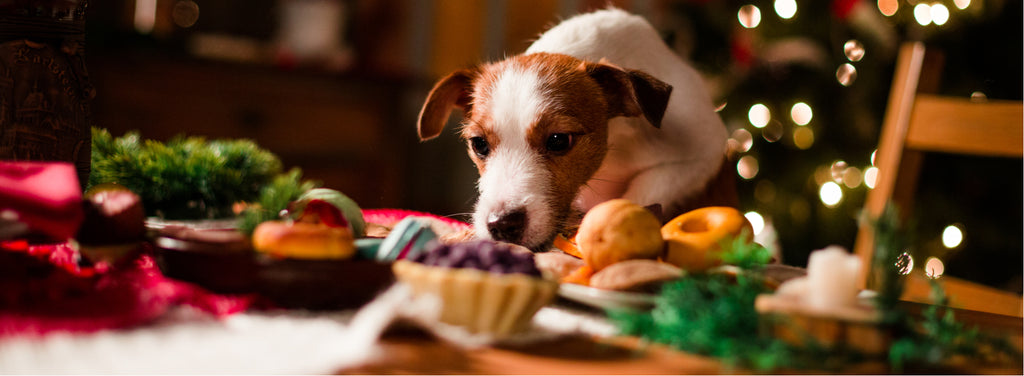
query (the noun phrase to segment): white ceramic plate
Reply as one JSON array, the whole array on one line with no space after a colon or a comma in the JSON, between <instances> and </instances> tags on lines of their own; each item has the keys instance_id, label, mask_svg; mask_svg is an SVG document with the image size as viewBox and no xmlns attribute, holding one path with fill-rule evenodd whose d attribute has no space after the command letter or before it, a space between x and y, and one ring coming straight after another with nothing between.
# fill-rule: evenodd
<instances>
[{"instance_id":1,"label":"white ceramic plate","mask_svg":"<svg viewBox=\"0 0 1024 376\"><path fill-rule=\"evenodd\" d=\"M597 308L608 309L633 309L644 310L653 308L655 301L656 295L652 294L616 291L600 289L571 283L561 283L557 294L566 299Z\"/></svg>"}]
</instances>

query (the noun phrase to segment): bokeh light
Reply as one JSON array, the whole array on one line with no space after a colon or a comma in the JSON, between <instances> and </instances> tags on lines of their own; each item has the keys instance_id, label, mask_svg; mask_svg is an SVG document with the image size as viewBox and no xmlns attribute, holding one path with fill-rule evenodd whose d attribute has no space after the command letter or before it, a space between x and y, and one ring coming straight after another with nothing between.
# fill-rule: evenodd
<instances>
[{"instance_id":1,"label":"bokeh light","mask_svg":"<svg viewBox=\"0 0 1024 376\"><path fill-rule=\"evenodd\" d=\"M878 172L878 168L873 166L865 169L864 174L864 183L867 187L871 189L875 188L877 182Z\"/></svg>"},{"instance_id":2,"label":"bokeh light","mask_svg":"<svg viewBox=\"0 0 1024 376\"><path fill-rule=\"evenodd\" d=\"M894 264L898 272L903 275L907 275L911 273L914 267L914 260L912 256L908 252L904 252L898 256Z\"/></svg>"},{"instance_id":3,"label":"bokeh light","mask_svg":"<svg viewBox=\"0 0 1024 376\"><path fill-rule=\"evenodd\" d=\"M851 62L855 62L860 61L864 57L865 53L865 49L862 43L855 39L851 39L844 44L844 54Z\"/></svg>"},{"instance_id":4,"label":"bokeh light","mask_svg":"<svg viewBox=\"0 0 1024 376\"><path fill-rule=\"evenodd\" d=\"M754 235L759 235L764 228L765 222L762 216L758 213L754 211L751 211L744 214L744 215L750 223L753 229Z\"/></svg>"},{"instance_id":5,"label":"bokeh light","mask_svg":"<svg viewBox=\"0 0 1024 376\"><path fill-rule=\"evenodd\" d=\"M199 15L199 8L198 4L190 0L183 0L175 3L172 12L172 18L176 25L183 28L188 28L194 25L198 21Z\"/></svg>"},{"instance_id":6,"label":"bokeh light","mask_svg":"<svg viewBox=\"0 0 1024 376\"><path fill-rule=\"evenodd\" d=\"M958 247L962 243L963 239L963 231L959 226L955 225L948 225L944 230L942 234L942 242L945 247L950 249Z\"/></svg>"},{"instance_id":7,"label":"bokeh light","mask_svg":"<svg viewBox=\"0 0 1024 376\"><path fill-rule=\"evenodd\" d=\"M795 0L775 0L774 4L774 8L776 12L781 18L785 19L789 19L793 17L797 11L798 6Z\"/></svg>"},{"instance_id":8,"label":"bokeh light","mask_svg":"<svg viewBox=\"0 0 1024 376\"><path fill-rule=\"evenodd\" d=\"M940 26L945 24L949 19L950 14L948 9L945 5L940 3L936 3L930 7L930 11L932 22Z\"/></svg>"},{"instance_id":9,"label":"bokeh light","mask_svg":"<svg viewBox=\"0 0 1024 376\"><path fill-rule=\"evenodd\" d=\"M798 125L807 125L811 120L813 116L813 112L811 107L807 104L803 102L797 102L791 109L791 117L794 122Z\"/></svg>"},{"instance_id":10,"label":"bokeh light","mask_svg":"<svg viewBox=\"0 0 1024 376\"><path fill-rule=\"evenodd\" d=\"M784 128L781 122L777 121L771 121L762 129L762 137L768 142L772 143L777 141L781 139L784 134Z\"/></svg>"},{"instance_id":11,"label":"bokeh light","mask_svg":"<svg viewBox=\"0 0 1024 376\"><path fill-rule=\"evenodd\" d=\"M806 150L813 146L814 142L814 132L810 128L806 127L800 127L794 130L793 137L794 145L798 148L802 150Z\"/></svg>"},{"instance_id":12,"label":"bokeh light","mask_svg":"<svg viewBox=\"0 0 1024 376\"><path fill-rule=\"evenodd\" d=\"M733 131L731 136L731 140L734 140L736 144L736 151L741 152L746 152L752 149L753 141L753 137L751 133L745 129L740 128Z\"/></svg>"},{"instance_id":13,"label":"bokeh light","mask_svg":"<svg viewBox=\"0 0 1024 376\"><path fill-rule=\"evenodd\" d=\"M914 8L914 15L915 19L921 26L925 26L929 25L932 21L931 6L922 2L917 4Z\"/></svg>"},{"instance_id":14,"label":"bokeh light","mask_svg":"<svg viewBox=\"0 0 1024 376\"><path fill-rule=\"evenodd\" d=\"M856 167L849 167L843 172L842 181L844 185L850 188L857 188L862 184L863 180L863 175L861 171Z\"/></svg>"},{"instance_id":15,"label":"bokeh light","mask_svg":"<svg viewBox=\"0 0 1024 376\"><path fill-rule=\"evenodd\" d=\"M743 27L748 28L756 28L759 24L761 20L761 16L760 9L756 6L748 4L740 8L737 16L740 23Z\"/></svg>"},{"instance_id":16,"label":"bokeh light","mask_svg":"<svg viewBox=\"0 0 1024 376\"><path fill-rule=\"evenodd\" d=\"M976 91L971 93L970 100L973 102L982 102L987 101L987 96L984 92L978 91Z\"/></svg>"},{"instance_id":17,"label":"bokeh light","mask_svg":"<svg viewBox=\"0 0 1024 376\"><path fill-rule=\"evenodd\" d=\"M754 195L757 200L764 203L773 203L776 198L776 191L775 184L771 181L767 179L761 179L755 186Z\"/></svg>"},{"instance_id":18,"label":"bokeh light","mask_svg":"<svg viewBox=\"0 0 1024 376\"><path fill-rule=\"evenodd\" d=\"M970 6L971 2L971 0L954 0L954 4L957 8L962 10L965 9Z\"/></svg>"},{"instance_id":19,"label":"bokeh light","mask_svg":"<svg viewBox=\"0 0 1024 376\"><path fill-rule=\"evenodd\" d=\"M836 72L836 77L838 82L844 86L850 86L856 80L857 76L857 69L853 65L848 63L843 63L845 64L840 65Z\"/></svg>"},{"instance_id":20,"label":"bokeh light","mask_svg":"<svg viewBox=\"0 0 1024 376\"><path fill-rule=\"evenodd\" d=\"M759 170L759 166L758 162L756 158L750 155L746 155L741 158L737 163L737 171L739 175L745 179L749 180L755 178Z\"/></svg>"},{"instance_id":21,"label":"bokeh light","mask_svg":"<svg viewBox=\"0 0 1024 376\"><path fill-rule=\"evenodd\" d=\"M878 0L877 5L879 10L883 15L888 16L893 16L897 11L899 7L898 0Z\"/></svg>"},{"instance_id":22,"label":"bokeh light","mask_svg":"<svg viewBox=\"0 0 1024 376\"><path fill-rule=\"evenodd\" d=\"M771 118L770 110L764 104L758 103L751 106L748 112L748 119L752 125L758 128L764 128L769 122Z\"/></svg>"},{"instance_id":23,"label":"bokeh light","mask_svg":"<svg viewBox=\"0 0 1024 376\"><path fill-rule=\"evenodd\" d=\"M834 207L842 201L843 197L843 193L841 187L834 182L827 182L820 187L819 195L821 200L827 207Z\"/></svg>"},{"instance_id":24,"label":"bokeh light","mask_svg":"<svg viewBox=\"0 0 1024 376\"><path fill-rule=\"evenodd\" d=\"M830 170L831 180L837 183L842 182L844 173L848 167L848 165L845 161L837 160L830 166Z\"/></svg>"},{"instance_id":25,"label":"bokeh light","mask_svg":"<svg viewBox=\"0 0 1024 376\"><path fill-rule=\"evenodd\" d=\"M870 157L871 164L872 166L876 165L876 161L877 149L873 150Z\"/></svg>"},{"instance_id":26,"label":"bokeh light","mask_svg":"<svg viewBox=\"0 0 1024 376\"><path fill-rule=\"evenodd\" d=\"M936 279L942 276L944 272L944 263L939 259L935 257L929 257L926 262L925 269L925 273L928 278Z\"/></svg>"}]
</instances>

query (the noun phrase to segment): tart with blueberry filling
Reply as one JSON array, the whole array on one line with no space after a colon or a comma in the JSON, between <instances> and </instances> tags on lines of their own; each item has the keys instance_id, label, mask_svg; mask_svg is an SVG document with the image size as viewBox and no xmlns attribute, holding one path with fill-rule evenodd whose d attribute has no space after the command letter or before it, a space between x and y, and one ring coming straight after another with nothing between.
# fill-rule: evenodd
<instances>
[{"instance_id":1,"label":"tart with blueberry filling","mask_svg":"<svg viewBox=\"0 0 1024 376\"><path fill-rule=\"evenodd\" d=\"M439 320L444 323L462 327L472 333L505 336L524 331L535 313L554 298L558 285L555 281L545 278L535 264L531 253L516 251L512 245L485 240L449 244L435 243L425 251L412 258L396 262L393 267L397 279L411 286L415 294L433 294L440 298L442 305Z\"/></svg>"}]
</instances>

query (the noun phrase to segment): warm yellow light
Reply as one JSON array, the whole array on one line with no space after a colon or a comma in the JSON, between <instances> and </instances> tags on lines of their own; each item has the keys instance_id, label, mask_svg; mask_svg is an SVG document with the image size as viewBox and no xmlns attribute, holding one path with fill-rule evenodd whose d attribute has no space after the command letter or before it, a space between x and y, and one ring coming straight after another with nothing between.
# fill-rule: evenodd
<instances>
[{"instance_id":1,"label":"warm yellow light","mask_svg":"<svg viewBox=\"0 0 1024 376\"><path fill-rule=\"evenodd\" d=\"M743 27L748 28L756 28L759 24L761 20L761 16L759 8L753 5L748 4L740 8L737 16L740 23Z\"/></svg>"},{"instance_id":2,"label":"warm yellow light","mask_svg":"<svg viewBox=\"0 0 1024 376\"><path fill-rule=\"evenodd\" d=\"M840 65L836 72L836 77L838 82L844 86L849 86L853 84L857 77L857 69L853 65L848 63L843 63L845 64Z\"/></svg>"},{"instance_id":3,"label":"warm yellow light","mask_svg":"<svg viewBox=\"0 0 1024 376\"><path fill-rule=\"evenodd\" d=\"M802 150L806 150L813 146L814 140L814 132L810 128L806 127L800 127L795 129L793 135L793 140L796 147Z\"/></svg>"},{"instance_id":4,"label":"warm yellow light","mask_svg":"<svg viewBox=\"0 0 1024 376\"><path fill-rule=\"evenodd\" d=\"M153 31L156 22L157 6L157 0L138 0L135 2L134 21L134 26L136 31L142 34L148 34Z\"/></svg>"},{"instance_id":5,"label":"warm yellow light","mask_svg":"<svg viewBox=\"0 0 1024 376\"><path fill-rule=\"evenodd\" d=\"M735 141L737 148L737 152L745 152L749 151L752 147L753 141L753 137L751 133L745 129L739 128L734 131L731 136L731 139Z\"/></svg>"},{"instance_id":6,"label":"warm yellow light","mask_svg":"<svg viewBox=\"0 0 1024 376\"><path fill-rule=\"evenodd\" d=\"M971 4L971 0L954 0L954 3L957 8L961 10L966 9Z\"/></svg>"},{"instance_id":7,"label":"warm yellow light","mask_svg":"<svg viewBox=\"0 0 1024 376\"><path fill-rule=\"evenodd\" d=\"M775 0L774 5L775 11L781 18L785 19L789 19L793 17L797 11L797 4L795 0Z\"/></svg>"},{"instance_id":8,"label":"warm yellow light","mask_svg":"<svg viewBox=\"0 0 1024 376\"><path fill-rule=\"evenodd\" d=\"M766 105L758 103L752 106L748 112L748 119L752 125L758 128L764 128L768 124L771 119L770 111Z\"/></svg>"},{"instance_id":9,"label":"warm yellow light","mask_svg":"<svg viewBox=\"0 0 1024 376\"><path fill-rule=\"evenodd\" d=\"M794 122L799 125L804 125L808 124L811 120L813 116L813 112L811 107L807 104L803 102L799 102L794 104L791 110L791 116Z\"/></svg>"},{"instance_id":10,"label":"warm yellow light","mask_svg":"<svg viewBox=\"0 0 1024 376\"><path fill-rule=\"evenodd\" d=\"M865 53L865 49L862 43L854 39L852 39L847 41L844 45L844 54L851 62L855 62L860 61L864 57Z\"/></svg>"},{"instance_id":11,"label":"warm yellow light","mask_svg":"<svg viewBox=\"0 0 1024 376\"><path fill-rule=\"evenodd\" d=\"M944 230L942 234L942 241L944 246L951 249L958 247L962 243L963 237L963 232L958 226L954 225L948 225Z\"/></svg>"},{"instance_id":12,"label":"warm yellow light","mask_svg":"<svg viewBox=\"0 0 1024 376\"><path fill-rule=\"evenodd\" d=\"M971 93L970 100L973 102L982 102L987 101L987 96L984 92L978 91L976 91Z\"/></svg>"},{"instance_id":13,"label":"warm yellow light","mask_svg":"<svg viewBox=\"0 0 1024 376\"><path fill-rule=\"evenodd\" d=\"M872 152L870 157L871 165L876 165L876 161L877 149Z\"/></svg>"},{"instance_id":14,"label":"warm yellow light","mask_svg":"<svg viewBox=\"0 0 1024 376\"><path fill-rule=\"evenodd\" d=\"M833 207L837 205L842 201L843 195L841 187L834 182L827 182L820 187L819 195L821 200L827 207Z\"/></svg>"},{"instance_id":15,"label":"warm yellow light","mask_svg":"<svg viewBox=\"0 0 1024 376\"><path fill-rule=\"evenodd\" d=\"M935 257L931 257L927 259L925 267L925 272L927 277L934 279L941 277L944 272L944 263L939 259Z\"/></svg>"},{"instance_id":16,"label":"warm yellow light","mask_svg":"<svg viewBox=\"0 0 1024 376\"><path fill-rule=\"evenodd\" d=\"M837 160L830 167L830 174L833 182L839 183L842 182L843 176L848 167L848 165L845 161Z\"/></svg>"},{"instance_id":17,"label":"warm yellow light","mask_svg":"<svg viewBox=\"0 0 1024 376\"><path fill-rule=\"evenodd\" d=\"M844 171L842 179L843 184L850 188L856 188L860 186L863 181L863 175L859 168L853 167L849 167Z\"/></svg>"},{"instance_id":18,"label":"warm yellow light","mask_svg":"<svg viewBox=\"0 0 1024 376\"><path fill-rule=\"evenodd\" d=\"M865 169L864 174L864 183L867 187L871 189L875 188L877 182L878 172L878 168L873 166Z\"/></svg>"},{"instance_id":19,"label":"warm yellow light","mask_svg":"<svg viewBox=\"0 0 1024 376\"><path fill-rule=\"evenodd\" d=\"M944 25L948 21L949 17L949 10L945 5L940 3L935 3L930 8L930 12L932 21L937 25Z\"/></svg>"},{"instance_id":20,"label":"warm yellow light","mask_svg":"<svg viewBox=\"0 0 1024 376\"><path fill-rule=\"evenodd\" d=\"M744 214L744 215L750 223L753 229L755 235L759 235L764 228L765 222L762 216L758 213L754 211L751 211Z\"/></svg>"},{"instance_id":21,"label":"warm yellow light","mask_svg":"<svg viewBox=\"0 0 1024 376\"><path fill-rule=\"evenodd\" d=\"M903 275L907 275L911 273L914 267L914 260L912 256L908 252L904 252L898 257L894 266L896 266L899 273Z\"/></svg>"},{"instance_id":22,"label":"warm yellow light","mask_svg":"<svg viewBox=\"0 0 1024 376\"><path fill-rule=\"evenodd\" d=\"M759 171L759 166L758 162L756 158L750 155L746 155L741 158L737 163L737 171L740 176L747 180L752 179L756 176Z\"/></svg>"},{"instance_id":23,"label":"warm yellow light","mask_svg":"<svg viewBox=\"0 0 1024 376\"><path fill-rule=\"evenodd\" d=\"M914 16L916 21L922 26L928 25L932 22L931 7L930 5L923 3L918 3L914 8Z\"/></svg>"},{"instance_id":24,"label":"warm yellow light","mask_svg":"<svg viewBox=\"0 0 1024 376\"><path fill-rule=\"evenodd\" d=\"M878 0L877 4L878 8L883 15L888 16L893 16L897 11L899 7L898 0Z\"/></svg>"}]
</instances>

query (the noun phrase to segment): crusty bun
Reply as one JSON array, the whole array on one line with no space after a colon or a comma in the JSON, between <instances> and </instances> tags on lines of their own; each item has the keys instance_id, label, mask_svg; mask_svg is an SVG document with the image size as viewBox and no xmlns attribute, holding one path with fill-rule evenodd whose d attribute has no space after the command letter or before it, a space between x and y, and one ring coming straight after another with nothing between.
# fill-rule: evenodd
<instances>
[{"instance_id":1,"label":"crusty bun","mask_svg":"<svg viewBox=\"0 0 1024 376\"><path fill-rule=\"evenodd\" d=\"M669 222L662 227L661 233L667 244L664 260L685 270L692 271L702 271L722 263L719 255L722 251L721 246L723 242L730 241L737 236L746 236L746 241L750 241L753 236L752 226L742 213L731 207L705 207L682 214Z\"/></svg>"},{"instance_id":2,"label":"crusty bun","mask_svg":"<svg viewBox=\"0 0 1024 376\"><path fill-rule=\"evenodd\" d=\"M260 224L253 233L252 238L253 247L257 251L280 257L307 259L346 259L352 257L355 252L354 238L350 229L342 227L330 227L319 223L272 221L268 221Z\"/></svg>"},{"instance_id":3,"label":"crusty bun","mask_svg":"<svg viewBox=\"0 0 1024 376\"><path fill-rule=\"evenodd\" d=\"M659 286L661 282L672 280L682 277L684 273L680 268L669 264L653 260L641 259L639 260L627 260L609 266L594 274L590 280L590 286L596 288L625 291L641 291L646 292L648 286ZM649 290L657 291L656 287Z\"/></svg>"},{"instance_id":4,"label":"crusty bun","mask_svg":"<svg viewBox=\"0 0 1024 376\"><path fill-rule=\"evenodd\" d=\"M664 244L660 231L661 225L657 218L648 210L626 199L614 199L597 205L587 212L580 225L576 240L584 261L595 271L599 271L605 267L624 260L639 259L655 259L662 253Z\"/></svg>"}]
</instances>

